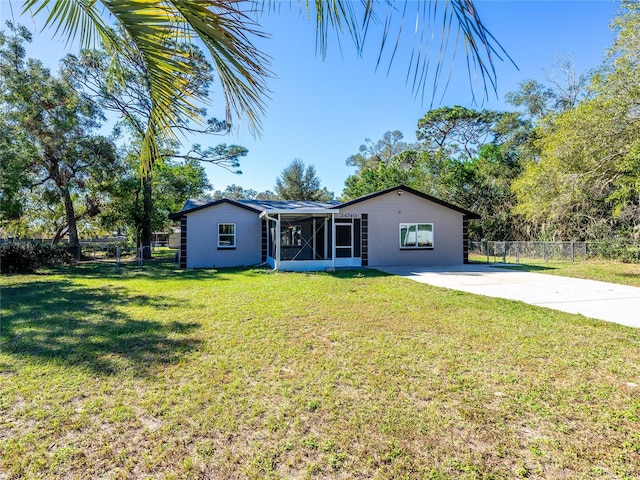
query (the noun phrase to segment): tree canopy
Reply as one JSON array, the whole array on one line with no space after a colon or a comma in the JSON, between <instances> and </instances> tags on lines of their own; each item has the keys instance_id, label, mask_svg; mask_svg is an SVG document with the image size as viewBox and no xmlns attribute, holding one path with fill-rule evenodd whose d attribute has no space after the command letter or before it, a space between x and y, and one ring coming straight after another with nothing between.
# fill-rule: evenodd
<instances>
[{"instance_id":1,"label":"tree canopy","mask_svg":"<svg viewBox=\"0 0 640 480\"><path fill-rule=\"evenodd\" d=\"M640 63L638 46L640 42L640 7L637 2L626 2L626 11L614 21L617 37L605 63L593 76L589 85L590 95L572 108L545 116L539 121L536 144L540 156L528 162L522 176L513 184L518 201L515 211L522 214L537 227L541 235L547 238L578 239L600 238L620 234L627 235L640 234L640 115L640 87L637 74Z\"/></svg>"},{"instance_id":2,"label":"tree canopy","mask_svg":"<svg viewBox=\"0 0 640 480\"><path fill-rule=\"evenodd\" d=\"M97 104L74 88L68 77L55 77L38 61L25 58L24 41L29 39L29 33L23 28L10 25L11 35L0 32L0 76L2 80L0 92L0 124L4 132L1 150L12 156L7 163L9 167L25 166L31 178L30 189L38 187L43 191L41 196L54 204L63 204L65 222L60 224L55 239L68 232L70 245L79 246L77 222L83 215L78 215L77 201L83 201L87 208L83 209L85 214L94 215L99 211L95 194L105 177L111 176L117 168L115 148L111 140L95 133L103 117L102 112ZM19 175L10 186L22 181L23 177Z\"/></svg>"},{"instance_id":3,"label":"tree canopy","mask_svg":"<svg viewBox=\"0 0 640 480\"><path fill-rule=\"evenodd\" d=\"M321 184L320 180L317 176L313 165L306 166L302 160L298 159L294 159L282 172L280 176L276 180L275 190L278 198L286 200L298 200L327 201L332 200L334 196L333 192L329 192L326 188L321 188Z\"/></svg>"},{"instance_id":4,"label":"tree canopy","mask_svg":"<svg viewBox=\"0 0 640 480\"><path fill-rule=\"evenodd\" d=\"M133 154L138 160L143 153L146 132L152 122L153 109L148 88L148 73L145 69L143 60L135 50L125 49L119 60L121 82L113 82L108 73L110 57L105 50L85 50L77 57L69 54L63 61L63 71L107 110L114 112L121 118L119 122L129 134L129 159ZM160 190L165 183L153 177L158 174L160 180L164 180L168 171L183 175L189 174L189 167L195 168L197 162L206 162L220 166L235 173L239 173L239 158L247 154L247 149L241 146L221 144L205 147L195 143L189 151L182 151L180 142L170 141L160 136L156 139L157 147L152 168L135 175L142 187L131 184L128 203L132 208L124 209L140 208L140 212L131 212L125 217L136 232L135 236L138 246L142 247L145 258L151 258L152 233L167 224L166 215L170 212L157 207L154 203L158 198L162 206L177 206L170 199L173 194L171 190ZM182 90L174 92L175 96L188 97L193 99L206 96L210 85L213 80L212 68L200 50L195 45L183 44L179 48L190 53L188 60L191 66L190 73L183 75ZM214 136L225 129L224 123L214 118L208 118L206 128L194 125L190 116L176 113L170 126L173 131L188 134L198 133L204 136ZM180 204L187 200L189 192L181 195ZM157 219L157 212L165 212L164 219ZM182 159L185 163L177 165L171 159ZM120 203L124 200L125 192L120 188ZM201 108L199 112L204 118L206 111ZM203 194L199 189L192 194Z\"/></svg>"}]
</instances>

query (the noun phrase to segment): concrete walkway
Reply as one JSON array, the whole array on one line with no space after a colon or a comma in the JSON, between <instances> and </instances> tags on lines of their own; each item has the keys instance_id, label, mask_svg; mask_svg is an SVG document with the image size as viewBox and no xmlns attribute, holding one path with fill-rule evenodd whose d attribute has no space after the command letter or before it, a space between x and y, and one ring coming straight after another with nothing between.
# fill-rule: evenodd
<instances>
[{"instance_id":1,"label":"concrete walkway","mask_svg":"<svg viewBox=\"0 0 640 480\"><path fill-rule=\"evenodd\" d=\"M640 288L597 281L580 279L506 269L483 265L463 265L428 267L403 266L393 267L375 267L379 270L423 283L487 296L521 301L530 304L634 327L640 327Z\"/></svg>"}]
</instances>

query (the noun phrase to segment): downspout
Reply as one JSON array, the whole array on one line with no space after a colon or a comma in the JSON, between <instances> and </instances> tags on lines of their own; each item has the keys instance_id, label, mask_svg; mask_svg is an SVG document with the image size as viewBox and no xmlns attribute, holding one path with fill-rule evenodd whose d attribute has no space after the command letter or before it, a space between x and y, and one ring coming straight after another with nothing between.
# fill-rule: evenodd
<instances>
[{"instance_id":1,"label":"downspout","mask_svg":"<svg viewBox=\"0 0 640 480\"><path fill-rule=\"evenodd\" d=\"M281 216L278 212L277 216L276 227L276 257L275 266L274 270L278 270L281 257L281 226L280 224L281 220Z\"/></svg>"}]
</instances>

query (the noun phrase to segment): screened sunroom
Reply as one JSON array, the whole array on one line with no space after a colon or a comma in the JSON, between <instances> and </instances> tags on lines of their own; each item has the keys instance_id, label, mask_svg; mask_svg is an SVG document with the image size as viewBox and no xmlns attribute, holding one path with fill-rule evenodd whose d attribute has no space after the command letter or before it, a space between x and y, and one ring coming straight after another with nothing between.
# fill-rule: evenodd
<instances>
[{"instance_id":1,"label":"screened sunroom","mask_svg":"<svg viewBox=\"0 0 640 480\"><path fill-rule=\"evenodd\" d=\"M266 227L266 252L267 264L277 270L302 271L308 270L329 269L337 267L361 266L360 255L360 219L346 218L339 218L339 210L327 208L307 208L293 212L289 209L283 210L273 209L262 212L261 217Z\"/></svg>"}]
</instances>

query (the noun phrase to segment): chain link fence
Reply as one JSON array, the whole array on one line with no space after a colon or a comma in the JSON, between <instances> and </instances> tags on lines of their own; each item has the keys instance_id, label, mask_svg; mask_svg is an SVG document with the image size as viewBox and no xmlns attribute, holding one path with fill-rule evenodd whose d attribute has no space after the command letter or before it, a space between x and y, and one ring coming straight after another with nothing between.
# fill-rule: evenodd
<instances>
[{"instance_id":1,"label":"chain link fence","mask_svg":"<svg viewBox=\"0 0 640 480\"><path fill-rule=\"evenodd\" d=\"M135 245L124 242L111 242L107 243L97 242L80 242L83 257L86 259L114 259L118 256L129 257L136 255L136 249Z\"/></svg>"},{"instance_id":2,"label":"chain link fence","mask_svg":"<svg viewBox=\"0 0 640 480\"><path fill-rule=\"evenodd\" d=\"M471 260L482 261L489 263L519 263L526 259L531 259L547 261L563 261L572 262L590 259L609 259L635 263L640 263L640 241L627 239L596 242L565 242L543 241L469 241L469 254Z\"/></svg>"},{"instance_id":3,"label":"chain link fence","mask_svg":"<svg viewBox=\"0 0 640 480\"><path fill-rule=\"evenodd\" d=\"M125 241L80 241L81 257L82 260L114 260L117 258L139 259L143 258L144 249L150 249L152 251L161 246L155 244L151 247L138 247L133 243ZM0 238L0 245L15 243L18 244L50 244L50 239L28 238ZM58 245L66 245L67 241L63 240Z\"/></svg>"}]
</instances>

